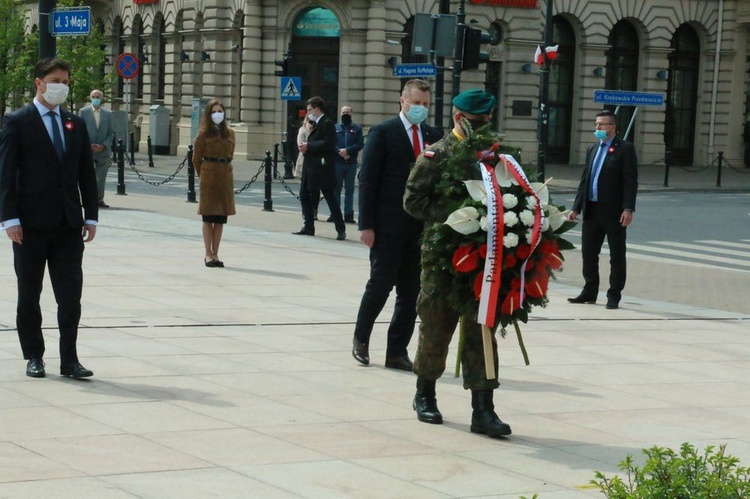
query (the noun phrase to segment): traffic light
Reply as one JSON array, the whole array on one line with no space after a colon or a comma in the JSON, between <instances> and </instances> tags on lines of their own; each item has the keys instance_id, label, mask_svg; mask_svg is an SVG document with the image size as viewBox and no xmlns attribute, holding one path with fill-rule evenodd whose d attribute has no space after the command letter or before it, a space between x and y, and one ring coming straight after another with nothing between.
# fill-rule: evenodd
<instances>
[{"instance_id":1,"label":"traffic light","mask_svg":"<svg viewBox=\"0 0 750 499\"><path fill-rule=\"evenodd\" d=\"M464 30L464 38L462 60L461 70L477 69L480 64L488 62L491 59L489 53L481 51L481 46L493 42L492 38L490 34L480 29L466 26Z\"/></svg>"},{"instance_id":2,"label":"traffic light","mask_svg":"<svg viewBox=\"0 0 750 499\"><path fill-rule=\"evenodd\" d=\"M275 60L274 64L282 69L275 70L275 75L280 77L284 76L288 76L290 72L290 66L291 56L288 52L284 54L283 59L279 60Z\"/></svg>"}]
</instances>

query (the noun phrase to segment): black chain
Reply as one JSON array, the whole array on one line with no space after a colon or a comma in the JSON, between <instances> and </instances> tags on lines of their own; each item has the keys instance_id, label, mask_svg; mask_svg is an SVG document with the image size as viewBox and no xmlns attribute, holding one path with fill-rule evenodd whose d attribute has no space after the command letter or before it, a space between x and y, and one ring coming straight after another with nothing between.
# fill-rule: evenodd
<instances>
[{"instance_id":1,"label":"black chain","mask_svg":"<svg viewBox=\"0 0 750 499\"><path fill-rule=\"evenodd\" d=\"M300 199L299 195L292 191L290 187L288 185L284 180L283 175L282 177L276 169L274 172L274 177L281 182L282 185L287 192L291 194L294 198L298 200Z\"/></svg>"},{"instance_id":2,"label":"black chain","mask_svg":"<svg viewBox=\"0 0 750 499\"><path fill-rule=\"evenodd\" d=\"M731 169L736 172L744 174L750 174L750 168L746 167L740 168L732 164L729 160L725 158L724 161L723 165Z\"/></svg>"},{"instance_id":3,"label":"black chain","mask_svg":"<svg viewBox=\"0 0 750 499\"><path fill-rule=\"evenodd\" d=\"M135 163L129 163L130 168L135 172L139 179L148 184L155 186L160 186L169 182L175 178L179 172L183 169L187 162L187 156L180 164L175 172L164 180L159 182L150 181L143 176L137 169Z\"/></svg>"},{"instance_id":4,"label":"black chain","mask_svg":"<svg viewBox=\"0 0 750 499\"><path fill-rule=\"evenodd\" d=\"M257 179L263 170L265 166L265 161L263 161L255 175L252 177L250 181L249 181L239 189L235 190L235 194L239 194L250 187Z\"/></svg>"}]
</instances>

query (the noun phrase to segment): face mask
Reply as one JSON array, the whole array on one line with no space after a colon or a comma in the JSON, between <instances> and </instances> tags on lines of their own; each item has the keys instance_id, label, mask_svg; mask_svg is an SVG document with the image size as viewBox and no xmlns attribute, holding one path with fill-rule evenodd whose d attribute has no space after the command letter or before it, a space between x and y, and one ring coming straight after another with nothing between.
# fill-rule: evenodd
<instances>
[{"instance_id":1,"label":"face mask","mask_svg":"<svg viewBox=\"0 0 750 499\"><path fill-rule=\"evenodd\" d=\"M410 123L418 125L422 123L426 118L428 114L428 110L427 107L420 105L409 104L409 110L405 113L407 118Z\"/></svg>"},{"instance_id":2,"label":"face mask","mask_svg":"<svg viewBox=\"0 0 750 499\"><path fill-rule=\"evenodd\" d=\"M352 123L352 119L350 115L346 114L342 114L341 117L341 122L342 124L347 126L351 124Z\"/></svg>"},{"instance_id":3,"label":"face mask","mask_svg":"<svg viewBox=\"0 0 750 499\"><path fill-rule=\"evenodd\" d=\"M314 111L309 111L307 114L308 120L310 120L312 122L316 122L317 120L317 118Z\"/></svg>"},{"instance_id":4,"label":"face mask","mask_svg":"<svg viewBox=\"0 0 750 499\"><path fill-rule=\"evenodd\" d=\"M93 98L91 101L92 105L95 107L99 107L101 104L101 99L97 98Z\"/></svg>"},{"instance_id":5,"label":"face mask","mask_svg":"<svg viewBox=\"0 0 750 499\"><path fill-rule=\"evenodd\" d=\"M473 132L477 130L483 126L489 123L488 121L474 119L470 119L464 115L462 115L469 123Z\"/></svg>"},{"instance_id":6,"label":"face mask","mask_svg":"<svg viewBox=\"0 0 750 499\"><path fill-rule=\"evenodd\" d=\"M594 135L597 139L602 140L606 139L607 137L607 132L603 130L595 130L594 133Z\"/></svg>"},{"instance_id":7,"label":"face mask","mask_svg":"<svg viewBox=\"0 0 750 499\"><path fill-rule=\"evenodd\" d=\"M46 83L47 90L41 95L47 103L53 106L59 105L65 102L67 98L69 91L69 87L62 83Z\"/></svg>"},{"instance_id":8,"label":"face mask","mask_svg":"<svg viewBox=\"0 0 750 499\"><path fill-rule=\"evenodd\" d=\"M225 113L221 112L214 112L212 113L211 114L211 119L213 123L217 125L221 124L224 120Z\"/></svg>"}]
</instances>

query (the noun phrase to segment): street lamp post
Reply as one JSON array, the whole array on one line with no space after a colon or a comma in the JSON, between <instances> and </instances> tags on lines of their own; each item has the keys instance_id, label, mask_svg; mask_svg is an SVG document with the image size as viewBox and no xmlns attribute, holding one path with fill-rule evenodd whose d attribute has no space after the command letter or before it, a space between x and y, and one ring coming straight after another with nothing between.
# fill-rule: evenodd
<instances>
[{"instance_id":1,"label":"street lamp post","mask_svg":"<svg viewBox=\"0 0 750 499\"><path fill-rule=\"evenodd\" d=\"M544 46L542 50L542 54L544 62L540 70L540 86L539 109L538 138L538 181L543 182L545 178L546 156L549 137L549 86L551 61L547 58L546 48L552 45L553 41L553 31L552 8L553 0L546 0L546 10L545 27Z\"/></svg>"},{"instance_id":2,"label":"street lamp post","mask_svg":"<svg viewBox=\"0 0 750 499\"><path fill-rule=\"evenodd\" d=\"M39 18L39 55L40 59L48 57L55 57L56 53L56 42L50 31L50 20L52 16L52 12L56 6L56 0L38 0Z\"/></svg>"},{"instance_id":3,"label":"street lamp post","mask_svg":"<svg viewBox=\"0 0 750 499\"><path fill-rule=\"evenodd\" d=\"M456 97L460 90L460 85L464 46L465 22L465 0L460 0L457 12L457 27L452 74L452 98ZM450 113L447 130L453 129L453 120L452 113Z\"/></svg>"}]
</instances>

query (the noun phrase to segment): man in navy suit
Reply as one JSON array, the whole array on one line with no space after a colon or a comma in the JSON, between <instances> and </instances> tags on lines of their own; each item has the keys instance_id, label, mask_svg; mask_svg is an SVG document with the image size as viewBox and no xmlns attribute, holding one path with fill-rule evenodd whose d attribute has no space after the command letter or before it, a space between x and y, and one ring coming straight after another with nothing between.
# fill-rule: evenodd
<instances>
[{"instance_id":1,"label":"man in navy suit","mask_svg":"<svg viewBox=\"0 0 750 499\"><path fill-rule=\"evenodd\" d=\"M94 239L98 214L96 179L90 142L83 119L59 107L67 100L70 66L65 60L47 58L38 62L34 70L36 94L33 102L18 111L5 115L0 140L0 224L12 242L18 290L17 329L24 358L28 360L26 374L32 377L46 376L43 358L45 351L40 303L45 267L49 268L50 279L58 307L57 316L60 333L60 375L78 378L90 377L94 374L79 363L76 344L81 311L82 277L82 260L85 243Z\"/></svg>"},{"instance_id":2,"label":"man in navy suit","mask_svg":"<svg viewBox=\"0 0 750 499\"><path fill-rule=\"evenodd\" d=\"M638 162L634 146L616 136L615 115L610 111L602 111L596 115L595 130L594 134L600 141L587 149L586 164L572 209L567 218L574 221L580 212L583 218L582 231L582 248L584 287L578 296L567 300L572 303L596 303L599 287L599 256L605 236L608 243L610 255L610 274L606 309L618 309L626 279L626 229L633 221L638 184L637 175Z\"/></svg>"},{"instance_id":3,"label":"man in navy suit","mask_svg":"<svg viewBox=\"0 0 750 499\"><path fill-rule=\"evenodd\" d=\"M438 130L423 123L427 115L431 96L429 83L423 80L410 80L405 85L401 94L399 115L373 127L370 131L364 151L359 188L359 228L361 241L370 248L370 275L361 301L354 333L352 355L360 364L369 365L369 342L374 323L383 308L392 289L396 286L396 301L388 332L385 367L411 371L413 365L407 354L407 348L414 330L416 317L416 302L420 287L420 249L423 224L407 213L403 207L403 197L407 179L417 157L426 146L439 140L441 136Z\"/></svg>"}]
</instances>

